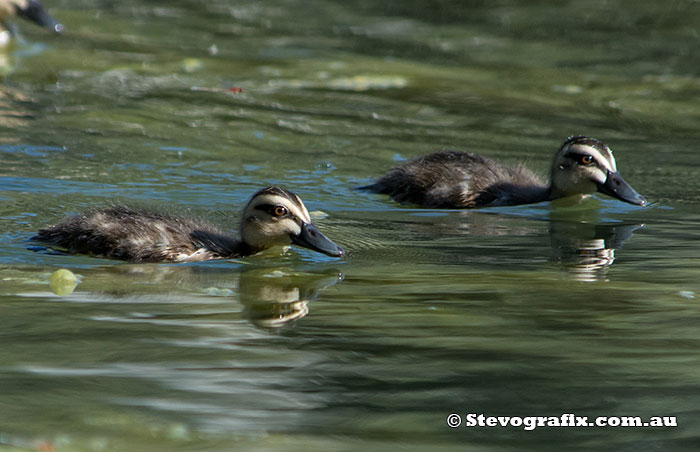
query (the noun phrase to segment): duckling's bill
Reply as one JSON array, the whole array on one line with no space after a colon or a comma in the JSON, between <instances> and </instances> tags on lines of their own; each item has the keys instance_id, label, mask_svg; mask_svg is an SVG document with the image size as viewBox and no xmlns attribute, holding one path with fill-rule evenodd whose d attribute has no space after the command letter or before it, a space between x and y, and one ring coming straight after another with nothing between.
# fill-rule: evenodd
<instances>
[{"instance_id":1,"label":"duckling's bill","mask_svg":"<svg viewBox=\"0 0 700 452\"><path fill-rule=\"evenodd\" d=\"M319 231L315 225L311 223L302 223L300 232L296 235L292 235L291 237L294 244L335 257L340 257L345 254L344 250Z\"/></svg>"},{"instance_id":2,"label":"duckling's bill","mask_svg":"<svg viewBox=\"0 0 700 452\"><path fill-rule=\"evenodd\" d=\"M41 3L37 0L28 0L25 5L19 4L17 7L17 13L18 15L39 25L50 29L58 33L62 32L65 27L55 19L46 11Z\"/></svg>"},{"instance_id":3,"label":"duckling's bill","mask_svg":"<svg viewBox=\"0 0 700 452\"><path fill-rule=\"evenodd\" d=\"M618 171L613 172L608 170L606 180L604 183L598 184L598 191L620 200L633 204L641 206L646 206L647 202L645 197L640 194L630 185L624 180Z\"/></svg>"}]
</instances>

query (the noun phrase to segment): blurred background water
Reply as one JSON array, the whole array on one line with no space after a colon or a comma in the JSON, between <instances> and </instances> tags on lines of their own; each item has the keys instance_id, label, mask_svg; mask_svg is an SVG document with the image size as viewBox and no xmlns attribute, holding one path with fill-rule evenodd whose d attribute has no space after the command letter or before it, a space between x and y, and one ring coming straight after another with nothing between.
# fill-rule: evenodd
<instances>
[{"instance_id":1,"label":"blurred background water","mask_svg":"<svg viewBox=\"0 0 700 452\"><path fill-rule=\"evenodd\" d=\"M696 450L700 441L699 264L700 104L700 2L598 1L593 2L290 0L131 1L45 0L45 6L67 29L60 37L16 18L21 37L4 53L0 95L0 421L0 450L112 451L267 450L541 450ZM139 265L35 251L27 239L37 230L71 213L116 202L167 208L236 229L239 211L255 190L274 182L299 193L316 216L320 229L349 252L341 261L296 248L238 260L186 265ZM449 146L481 153L512 163L523 161L544 175L560 142L574 133L597 137L613 147L622 175L652 203L643 209L605 198L465 212L416 209L355 189L403 160ZM448 413L524 416L677 416L677 428L535 429L446 427ZM75 290L51 290L49 275L64 267L81 278Z\"/></svg>"}]
</instances>

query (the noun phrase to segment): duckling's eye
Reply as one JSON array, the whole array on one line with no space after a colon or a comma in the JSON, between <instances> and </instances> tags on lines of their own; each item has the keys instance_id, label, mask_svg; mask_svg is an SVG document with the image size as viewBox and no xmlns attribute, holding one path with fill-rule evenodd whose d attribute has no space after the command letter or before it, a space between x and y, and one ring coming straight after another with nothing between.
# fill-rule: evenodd
<instances>
[{"instance_id":1,"label":"duckling's eye","mask_svg":"<svg viewBox=\"0 0 700 452\"><path fill-rule=\"evenodd\" d=\"M277 217L282 217L286 215L287 215L288 211L284 206L275 206L273 209L273 214Z\"/></svg>"},{"instance_id":2,"label":"duckling's eye","mask_svg":"<svg viewBox=\"0 0 700 452\"><path fill-rule=\"evenodd\" d=\"M592 156L588 155L582 155L579 160L581 164L588 165L592 164L594 160Z\"/></svg>"}]
</instances>

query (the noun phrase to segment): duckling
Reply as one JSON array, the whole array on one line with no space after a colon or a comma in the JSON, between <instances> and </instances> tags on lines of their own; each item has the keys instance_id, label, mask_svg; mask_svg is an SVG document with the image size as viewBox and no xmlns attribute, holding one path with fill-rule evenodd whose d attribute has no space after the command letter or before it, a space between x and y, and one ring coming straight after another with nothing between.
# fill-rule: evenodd
<instances>
[{"instance_id":1,"label":"duckling","mask_svg":"<svg viewBox=\"0 0 700 452\"><path fill-rule=\"evenodd\" d=\"M115 206L67 218L55 225L41 230L31 240L59 247L73 254L84 254L133 262L189 262L242 257L254 254L276 245L296 245L337 257L344 256L344 250L320 232L312 222L304 203L297 195L280 187L273 186L259 190L253 195L244 210L240 227L240 238L232 237L209 225L194 219L177 217L162 213L140 210L124 206Z\"/></svg>"},{"instance_id":2,"label":"duckling","mask_svg":"<svg viewBox=\"0 0 700 452\"><path fill-rule=\"evenodd\" d=\"M551 170L550 183L545 183L535 174L523 166L508 167L488 158L479 155L452 150L445 150L417 158L389 170L387 174L372 184L359 188L377 193L390 195L396 202L416 204L423 207L436 208L461 209L527 204L553 200L573 195L587 195L597 191L629 203L642 206L647 204L646 199L632 188L620 175L611 149L601 141L583 136L573 136L566 140L555 155Z\"/></svg>"},{"instance_id":3,"label":"duckling","mask_svg":"<svg viewBox=\"0 0 700 452\"><path fill-rule=\"evenodd\" d=\"M63 30L63 26L47 13L41 3L37 0L0 0L0 47L8 44L13 33L13 27L7 23L8 19L15 16L19 16L36 23L41 26L49 28L58 33Z\"/></svg>"}]
</instances>

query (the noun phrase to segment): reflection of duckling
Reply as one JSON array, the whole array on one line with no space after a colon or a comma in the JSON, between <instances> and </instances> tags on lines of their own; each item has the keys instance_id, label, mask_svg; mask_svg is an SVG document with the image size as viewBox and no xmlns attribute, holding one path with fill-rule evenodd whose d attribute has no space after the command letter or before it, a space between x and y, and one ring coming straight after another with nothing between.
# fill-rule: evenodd
<instances>
[{"instance_id":1,"label":"reflection of duckling","mask_svg":"<svg viewBox=\"0 0 700 452\"><path fill-rule=\"evenodd\" d=\"M164 214L117 206L67 218L56 225L39 231L33 240L64 248L69 252L137 262L187 262L233 258L251 255L276 245L287 245L294 244L333 256L342 256L344 251L319 231L311 221L308 211L298 196L279 187L268 187L255 193L244 210L240 229L241 239L225 235L216 228L193 219L179 218Z\"/></svg>"},{"instance_id":2,"label":"reflection of duckling","mask_svg":"<svg viewBox=\"0 0 700 452\"><path fill-rule=\"evenodd\" d=\"M302 274L291 274L281 271L265 270L249 271L242 273L239 284L240 294L240 301L245 305L245 315L255 325L265 328L277 328L288 325L310 313L308 303L315 298L321 290L338 283L343 280L343 275L336 273L330 275Z\"/></svg>"},{"instance_id":3,"label":"reflection of duckling","mask_svg":"<svg viewBox=\"0 0 700 452\"><path fill-rule=\"evenodd\" d=\"M598 191L632 204L646 206L646 200L624 181L617 169L615 160L609 147L600 141L577 135L566 140L555 156L551 171L550 184L545 184L533 173L522 166L508 167L482 156L470 153L446 150L420 157L394 168L373 184L360 188L392 196L394 200L432 208L459 208L463 209L496 206L503 206L536 203L576 195L588 194Z\"/></svg>"},{"instance_id":4,"label":"reflection of duckling","mask_svg":"<svg viewBox=\"0 0 700 452\"><path fill-rule=\"evenodd\" d=\"M54 18L49 15L38 0L0 0L0 47L8 44L13 33L13 27L6 22L10 18L16 16L22 17L35 23L41 26L49 28L56 32L61 32L63 29L63 25L59 24Z\"/></svg>"},{"instance_id":5,"label":"reflection of duckling","mask_svg":"<svg viewBox=\"0 0 700 452\"><path fill-rule=\"evenodd\" d=\"M597 224L560 221L553 221L551 225L550 234L554 260L561 263L573 280L584 282L599 281L605 281L607 269L615 262L615 250L621 248L624 241L633 235L634 231L644 227L643 224L622 225L618 224Z\"/></svg>"}]
</instances>

